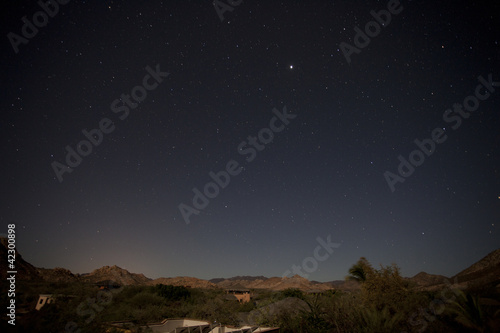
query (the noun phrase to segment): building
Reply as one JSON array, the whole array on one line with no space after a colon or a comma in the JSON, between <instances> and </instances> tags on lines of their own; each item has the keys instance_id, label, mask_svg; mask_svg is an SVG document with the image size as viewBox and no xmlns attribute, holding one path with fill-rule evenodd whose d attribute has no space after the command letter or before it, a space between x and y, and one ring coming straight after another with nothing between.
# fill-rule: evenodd
<instances>
[{"instance_id":1,"label":"building","mask_svg":"<svg viewBox=\"0 0 500 333\"><path fill-rule=\"evenodd\" d=\"M50 304L54 302L55 300L55 295L51 294L40 294L35 308L38 312L45 304Z\"/></svg>"},{"instance_id":2,"label":"building","mask_svg":"<svg viewBox=\"0 0 500 333\"><path fill-rule=\"evenodd\" d=\"M236 288L226 289L226 293L227 293L226 299L232 300L236 300L241 303L251 302L250 301L251 297L250 290L242 287L237 286Z\"/></svg>"},{"instance_id":3,"label":"building","mask_svg":"<svg viewBox=\"0 0 500 333\"><path fill-rule=\"evenodd\" d=\"M117 289L121 287L121 285L114 281L110 280L102 280L104 281L100 281L94 284L96 286L101 290L104 290Z\"/></svg>"},{"instance_id":4,"label":"building","mask_svg":"<svg viewBox=\"0 0 500 333\"><path fill-rule=\"evenodd\" d=\"M57 299L67 301L71 298L75 297L77 297L72 295L52 294L40 294L37 303L35 307L35 310L39 311L45 304L50 304L54 303Z\"/></svg>"}]
</instances>

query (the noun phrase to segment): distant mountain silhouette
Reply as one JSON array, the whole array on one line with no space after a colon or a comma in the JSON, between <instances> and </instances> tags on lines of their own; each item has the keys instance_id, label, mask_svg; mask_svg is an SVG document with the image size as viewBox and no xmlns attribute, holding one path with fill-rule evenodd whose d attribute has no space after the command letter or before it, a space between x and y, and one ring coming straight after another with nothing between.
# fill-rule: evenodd
<instances>
[{"instance_id":1,"label":"distant mountain silhouette","mask_svg":"<svg viewBox=\"0 0 500 333\"><path fill-rule=\"evenodd\" d=\"M315 281L311 281L298 275L288 277L238 276L227 278L220 278L205 280L192 277L176 277L152 279L148 278L142 274L132 273L115 265L102 267L86 274L74 274L65 268L37 268L24 260L16 250L15 270L17 271L16 280L45 281L56 283L67 282L76 282L99 283L106 281L121 285L145 285L166 284L196 288L210 289L215 288L230 289L235 288L279 290L284 290L290 288L295 288L305 291L322 291L331 289L354 290L359 289L360 285L354 281L334 281L322 283ZM492 252L474 264L450 278L440 275L435 275L421 272L407 280L414 282L418 288L430 290L440 288L444 285L452 283L456 287L463 288L471 284L492 285L500 285L500 249ZM8 269L7 255L8 251L8 239L0 236L0 277L5 280Z\"/></svg>"},{"instance_id":2,"label":"distant mountain silhouette","mask_svg":"<svg viewBox=\"0 0 500 333\"><path fill-rule=\"evenodd\" d=\"M209 281L192 277L176 277L172 278L159 278L148 282L149 285L153 285L160 284L168 285L181 286L193 288L212 289L218 288L215 284Z\"/></svg>"},{"instance_id":3,"label":"distant mountain silhouette","mask_svg":"<svg viewBox=\"0 0 500 333\"><path fill-rule=\"evenodd\" d=\"M262 276L256 277L236 277L223 280L215 284L218 286L225 289L237 289L242 287L248 289L258 289L281 290L292 288L299 289L305 291L322 291L330 289L331 287L325 284L321 283L312 282L298 275L289 278L287 277L282 278L278 277L267 278Z\"/></svg>"},{"instance_id":4,"label":"distant mountain silhouette","mask_svg":"<svg viewBox=\"0 0 500 333\"><path fill-rule=\"evenodd\" d=\"M242 281L240 280L246 281L265 280L269 278L262 276L234 276L236 277L226 278L216 278L209 280L212 283L216 284L225 280L238 281Z\"/></svg>"}]
</instances>

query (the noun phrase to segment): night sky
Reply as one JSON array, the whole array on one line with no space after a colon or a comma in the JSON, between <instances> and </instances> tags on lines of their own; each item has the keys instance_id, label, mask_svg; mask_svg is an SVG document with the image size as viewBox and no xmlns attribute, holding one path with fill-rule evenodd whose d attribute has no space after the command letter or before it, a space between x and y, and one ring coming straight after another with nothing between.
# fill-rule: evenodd
<instances>
[{"instance_id":1,"label":"night sky","mask_svg":"<svg viewBox=\"0 0 500 333\"><path fill-rule=\"evenodd\" d=\"M307 278L320 281L343 279L349 267L364 255L373 265L397 263L406 277L422 271L452 276L500 246L500 110L500 5L493 1L334 1L216 1L219 13L211 1L60 1L58 8L47 6L48 15L36 1L2 2L1 95L1 128L2 146L0 216L5 234L9 223L16 223L17 248L27 261L38 267L64 267L83 274L105 265L115 265L151 277L191 276L205 279L243 275L281 276L294 265L310 264ZM338 245L312 266L318 238Z\"/></svg>"}]
</instances>

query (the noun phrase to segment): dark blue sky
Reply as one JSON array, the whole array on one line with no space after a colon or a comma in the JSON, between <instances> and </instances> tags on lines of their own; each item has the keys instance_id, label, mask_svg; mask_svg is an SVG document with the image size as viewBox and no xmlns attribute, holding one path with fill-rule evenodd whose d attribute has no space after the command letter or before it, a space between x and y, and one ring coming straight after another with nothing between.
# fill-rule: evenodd
<instances>
[{"instance_id":1,"label":"dark blue sky","mask_svg":"<svg viewBox=\"0 0 500 333\"><path fill-rule=\"evenodd\" d=\"M22 1L2 7L2 146L1 219L6 233L8 223L16 223L18 251L36 267L64 267L81 274L106 265L116 265L152 278L187 275L206 279L239 275L280 276L294 265L309 267L308 278L323 281L342 279L351 265L364 255L373 265L397 263L406 277L422 271L452 276L499 247L500 188L499 171L500 79L499 6L488 1L400 1L317 1L245 1L222 14L222 21L211 1L151 2L71 1L43 16L36 2ZM193 206L194 187L200 191L213 180L208 173L224 171L231 160L229 183L200 210ZM398 175L399 155L407 161L417 146L414 141L431 139L435 130L442 143L427 144L432 150L413 154L414 173ZM374 20L372 9L389 24L372 24L370 43L359 36L361 46L346 59L342 49L355 47L356 26L365 32L365 25ZM9 32L23 38L23 17L33 23L33 14L41 27L22 42L9 42ZM328 238L338 245L326 259L312 261L319 240ZM67 147L87 156L71 160L72 172L65 172ZM180 203L197 210L187 225L179 209ZM83 132L101 127L105 133L91 137L98 145L91 144ZM391 189L384 175L387 171L403 180ZM284 108L296 118L279 120ZM480 84L479 75L488 81L489 74L494 85ZM52 165L58 165L61 183ZM467 97L470 104L458 109ZM387 21L388 4L393 13Z\"/></svg>"}]
</instances>

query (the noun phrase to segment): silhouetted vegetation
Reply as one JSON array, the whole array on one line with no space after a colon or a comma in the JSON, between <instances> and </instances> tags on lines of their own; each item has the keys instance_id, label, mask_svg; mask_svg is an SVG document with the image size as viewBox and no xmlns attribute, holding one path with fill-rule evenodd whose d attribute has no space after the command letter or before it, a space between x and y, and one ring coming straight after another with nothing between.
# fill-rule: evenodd
<instances>
[{"instance_id":1,"label":"silhouetted vegetation","mask_svg":"<svg viewBox=\"0 0 500 333\"><path fill-rule=\"evenodd\" d=\"M186 299L190 297L190 293L188 289L182 286L177 286L158 284L153 287L155 292L162 297L168 300L171 300L176 301L182 299Z\"/></svg>"},{"instance_id":2,"label":"silhouetted vegetation","mask_svg":"<svg viewBox=\"0 0 500 333\"><path fill-rule=\"evenodd\" d=\"M288 288L290 289L286 289L281 292L282 296L282 298L293 297L299 298L300 299L304 299L304 294L300 289L294 288Z\"/></svg>"},{"instance_id":3,"label":"silhouetted vegetation","mask_svg":"<svg viewBox=\"0 0 500 333\"><path fill-rule=\"evenodd\" d=\"M367 258L361 257L356 264L353 265L349 270L349 274L346 278L346 280L351 281L355 281L361 283L365 282L366 280L367 271L372 270L371 266L366 259Z\"/></svg>"}]
</instances>

